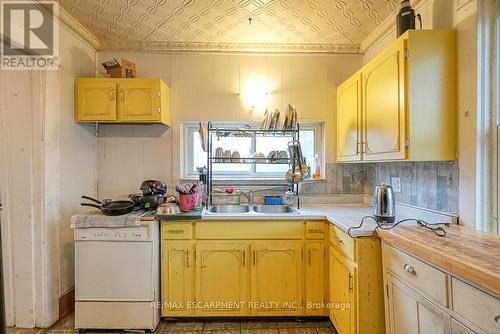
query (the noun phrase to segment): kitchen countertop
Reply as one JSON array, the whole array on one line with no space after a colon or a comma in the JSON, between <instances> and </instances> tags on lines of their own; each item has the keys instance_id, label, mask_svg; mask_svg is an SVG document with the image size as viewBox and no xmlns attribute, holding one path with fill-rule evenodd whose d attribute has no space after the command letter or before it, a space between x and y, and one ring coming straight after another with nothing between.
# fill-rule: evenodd
<instances>
[{"instance_id":1,"label":"kitchen countertop","mask_svg":"<svg viewBox=\"0 0 500 334\"><path fill-rule=\"evenodd\" d=\"M377 235L388 243L392 244L448 271L464 278L495 293L500 295L500 237L484 233L456 225L445 228L448 234L444 237L440 237L422 228L417 227L403 226L390 230L377 230Z\"/></svg>"},{"instance_id":2,"label":"kitchen countertop","mask_svg":"<svg viewBox=\"0 0 500 334\"><path fill-rule=\"evenodd\" d=\"M201 219L209 221L218 220L216 221L227 220L326 220L340 228L346 232L353 227L359 226L363 217L372 215L372 207L368 205L360 203L354 204L331 204L305 205L301 206L300 212L295 214L285 213L264 214L260 213L242 213L220 214L212 214L204 211ZM351 236L355 237L372 236L376 225L372 220L367 220L361 228L351 230ZM398 214L396 219L400 220L408 217Z\"/></svg>"},{"instance_id":3,"label":"kitchen countertop","mask_svg":"<svg viewBox=\"0 0 500 334\"><path fill-rule=\"evenodd\" d=\"M154 217L160 220L170 221L173 220L197 220L201 219L202 213L201 211L191 211L187 212L181 212L177 214L168 215L156 214L155 213Z\"/></svg>"},{"instance_id":4,"label":"kitchen countertop","mask_svg":"<svg viewBox=\"0 0 500 334\"><path fill-rule=\"evenodd\" d=\"M302 205L298 213L256 213L252 212L248 213L209 213L204 209L202 213L193 213L193 215L187 213L171 216L155 216L161 220L198 220L203 221L246 220L246 221L257 220L273 220L277 221L282 220L326 220L335 225L347 233L350 228L359 226L363 217L372 215L372 206L361 203L354 203L352 204L310 204ZM360 229L352 229L350 233L352 237L359 237L372 236L377 225L373 220L367 219ZM427 218L404 212L400 212L403 210L397 210L396 221L409 218ZM403 225L415 225L415 223L410 222Z\"/></svg>"},{"instance_id":5,"label":"kitchen countertop","mask_svg":"<svg viewBox=\"0 0 500 334\"><path fill-rule=\"evenodd\" d=\"M358 204L343 204L321 205L308 205L302 206L298 213L265 213L243 213L217 214L207 213L205 210L202 215L202 220L210 221L235 220L323 220L327 220L346 231L351 227L358 226L362 217L371 213L371 207L360 203ZM364 236L368 236L372 235L375 224L366 224L360 229L353 231L353 236L357 237Z\"/></svg>"}]
</instances>

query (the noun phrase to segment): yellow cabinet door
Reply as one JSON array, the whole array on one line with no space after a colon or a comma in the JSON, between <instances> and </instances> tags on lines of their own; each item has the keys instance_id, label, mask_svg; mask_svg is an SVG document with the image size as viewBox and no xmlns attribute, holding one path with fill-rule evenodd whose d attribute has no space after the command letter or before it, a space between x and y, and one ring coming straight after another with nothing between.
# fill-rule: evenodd
<instances>
[{"instance_id":1,"label":"yellow cabinet door","mask_svg":"<svg viewBox=\"0 0 500 334\"><path fill-rule=\"evenodd\" d=\"M336 329L339 334L353 334L356 330L354 296L355 286L355 268L344 255L342 255L330 245L330 273L329 277L330 305L330 318Z\"/></svg>"},{"instance_id":2,"label":"yellow cabinet door","mask_svg":"<svg viewBox=\"0 0 500 334\"><path fill-rule=\"evenodd\" d=\"M425 298L391 275L387 273L389 316L389 325L392 334L446 334L451 332L450 316L442 311Z\"/></svg>"},{"instance_id":3,"label":"yellow cabinet door","mask_svg":"<svg viewBox=\"0 0 500 334\"><path fill-rule=\"evenodd\" d=\"M252 297L250 307L255 315L278 315L282 316L289 315L302 315L302 243L297 241L261 241L252 244L252 254L251 285Z\"/></svg>"},{"instance_id":4,"label":"yellow cabinet door","mask_svg":"<svg viewBox=\"0 0 500 334\"><path fill-rule=\"evenodd\" d=\"M212 242L198 242L196 245L196 300L197 304L196 313L202 316L231 315L244 315L247 309L249 271L247 258L249 245L246 243L226 243L218 241Z\"/></svg>"},{"instance_id":5,"label":"yellow cabinet door","mask_svg":"<svg viewBox=\"0 0 500 334\"><path fill-rule=\"evenodd\" d=\"M104 79L100 80L98 79L91 78L87 79L76 79L76 113L75 117L77 122L117 121L116 97L117 89L116 82Z\"/></svg>"},{"instance_id":6,"label":"yellow cabinet door","mask_svg":"<svg viewBox=\"0 0 500 334\"><path fill-rule=\"evenodd\" d=\"M406 140L405 117L405 63L404 54L405 40L400 40L387 49L362 69L363 123L363 160L389 160L406 159L405 138Z\"/></svg>"},{"instance_id":7,"label":"yellow cabinet door","mask_svg":"<svg viewBox=\"0 0 500 334\"><path fill-rule=\"evenodd\" d=\"M194 244L190 241L169 241L162 243L162 255L161 253L162 263L161 283L162 289L162 316L186 316L191 315L192 308L187 304L193 301L194 251Z\"/></svg>"},{"instance_id":8,"label":"yellow cabinet door","mask_svg":"<svg viewBox=\"0 0 500 334\"><path fill-rule=\"evenodd\" d=\"M160 104L161 93L160 90L160 79L124 79L118 81L119 100L118 107L119 120L122 122L156 122L160 120L161 113Z\"/></svg>"},{"instance_id":9,"label":"yellow cabinet door","mask_svg":"<svg viewBox=\"0 0 500 334\"><path fill-rule=\"evenodd\" d=\"M306 242L305 261L305 294L306 310L305 314L308 316L322 315L326 315L327 313L323 306L325 301L325 264L324 241L319 242Z\"/></svg>"},{"instance_id":10,"label":"yellow cabinet door","mask_svg":"<svg viewBox=\"0 0 500 334\"><path fill-rule=\"evenodd\" d=\"M361 73L356 73L337 88L337 161L357 161L362 159L361 150Z\"/></svg>"}]
</instances>

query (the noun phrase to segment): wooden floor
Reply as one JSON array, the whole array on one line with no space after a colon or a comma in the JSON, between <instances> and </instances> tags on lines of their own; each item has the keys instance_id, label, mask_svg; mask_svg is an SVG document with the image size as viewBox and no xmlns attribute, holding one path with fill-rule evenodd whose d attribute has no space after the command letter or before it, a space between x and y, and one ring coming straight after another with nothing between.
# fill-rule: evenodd
<instances>
[{"instance_id":1,"label":"wooden floor","mask_svg":"<svg viewBox=\"0 0 500 334\"><path fill-rule=\"evenodd\" d=\"M167 320L163 319L158 326L155 333L176 334L272 334L335 334L337 333L327 318L298 320L292 319L276 319L257 319L229 320L226 319L220 320L195 321L191 320ZM7 334L17 334L74 333L74 314L72 313L67 316L48 329L29 329L9 328ZM115 331L86 331L87 334L96 333L118 333Z\"/></svg>"}]
</instances>

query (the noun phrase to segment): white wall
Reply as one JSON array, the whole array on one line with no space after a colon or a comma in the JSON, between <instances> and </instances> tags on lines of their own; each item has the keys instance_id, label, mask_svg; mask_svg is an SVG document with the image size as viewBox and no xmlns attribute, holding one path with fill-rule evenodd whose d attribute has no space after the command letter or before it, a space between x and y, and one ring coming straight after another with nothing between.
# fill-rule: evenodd
<instances>
[{"instance_id":1,"label":"white wall","mask_svg":"<svg viewBox=\"0 0 500 334\"><path fill-rule=\"evenodd\" d=\"M30 328L35 322L35 296L40 297L41 293L35 289L35 272L40 270L40 262L36 260L34 252L35 236L39 236L42 232L40 228L41 215L40 186L42 182L40 178L41 164L39 155L41 147L41 103L35 97L40 90L36 83L41 80L40 73L34 72L10 72L0 71L1 97L0 130L2 140L0 150L0 191L2 203L1 222L3 250L4 278L7 324L18 323Z\"/></svg>"},{"instance_id":2,"label":"white wall","mask_svg":"<svg viewBox=\"0 0 500 334\"><path fill-rule=\"evenodd\" d=\"M475 228L476 209L475 205L476 173L476 73L476 28L477 5L476 0L468 1L461 1L462 7L457 5L458 1L422 0L415 8L416 12L421 14L424 29L456 29L458 33L457 53L458 61L458 114L459 188L459 208L460 222L471 228ZM384 48L396 39L395 27L392 28L364 53L362 61L366 63L376 55Z\"/></svg>"},{"instance_id":3,"label":"white wall","mask_svg":"<svg viewBox=\"0 0 500 334\"><path fill-rule=\"evenodd\" d=\"M171 87L172 127L168 129L162 126L140 125L109 125L100 127L97 152L98 156L98 188L100 197L111 197L137 191L141 181L147 178L157 178L170 182L180 177L180 125L181 121L224 120L260 120L263 116L263 110L253 111L242 102L239 91L244 95L248 82L256 78L264 81L269 87L270 107L282 110L289 102L296 106L301 119L326 121L326 150L327 162L335 162L335 123L336 87L361 66L361 55L288 55L189 53L117 52L98 52L98 68L103 61L114 58L118 59L125 58L136 63L138 77L160 77Z\"/></svg>"},{"instance_id":4,"label":"white wall","mask_svg":"<svg viewBox=\"0 0 500 334\"><path fill-rule=\"evenodd\" d=\"M76 213L86 211L79 204L81 195L96 196L96 170L95 153L96 141L93 126L74 123L74 79L80 76L85 77L94 75L95 61L95 50L74 34L65 29L61 29L60 36L60 49L61 65L59 73L59 154L60 167L59 182L59 217L60 225L59 229L60 247L60 290L61 296L74 286L74 251L73 232L70 226L70 217Z\"/></svg>"},{"instance_id":5,"label":"white wall","mask_svg":"<svg viewBox=\"0 0 500 334\"><path fill-rule=\"evenodd\" d=\"M0 150L0 191L3 207L1 215L7 318L8 325L22 327L47 327L59 318L58 298L74 285L74 257L72 234L69 225L69 216L81 210L79 206L79 197L81 193L96 194L95 177L95 138L92 130L73 123L74 77L80 75L87 76L93 74L95 66L95 50L66 28L60 27L60 71L0 71L1 95L0 131L1 135Z\"/></svg>"}]
</instances>

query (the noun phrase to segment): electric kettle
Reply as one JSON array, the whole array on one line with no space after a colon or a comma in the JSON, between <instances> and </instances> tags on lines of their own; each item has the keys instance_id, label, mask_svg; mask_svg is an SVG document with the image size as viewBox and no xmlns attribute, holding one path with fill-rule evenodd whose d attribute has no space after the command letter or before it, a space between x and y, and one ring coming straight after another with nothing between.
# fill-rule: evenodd
<instances>
[{"instance_id":1,"label":"electric kettle","mask_svg":"<svg viewBox=\"0 0 500 334\"><path fill-rule=\"evenodd\" d=\"M382 184L376 186L374 190L373 203L373 217L375 221L381 224L388 223L393 223L395 220L395 202L393 190L391 186L386 184Z\"/></svg>"}]
</instances>

